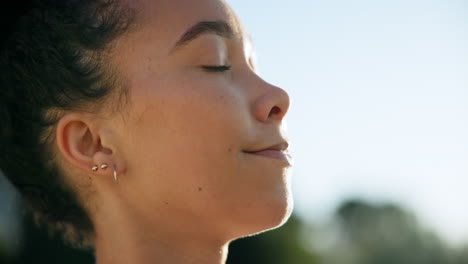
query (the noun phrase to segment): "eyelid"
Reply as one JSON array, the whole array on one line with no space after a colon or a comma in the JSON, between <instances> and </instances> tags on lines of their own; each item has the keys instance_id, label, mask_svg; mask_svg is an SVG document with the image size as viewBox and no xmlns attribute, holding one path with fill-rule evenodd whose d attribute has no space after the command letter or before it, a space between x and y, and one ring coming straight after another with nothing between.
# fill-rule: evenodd
<instances>
[{"instance_id":1,"label":"eyelid","mask_svg":"<svg viewBox=\"0 0 468 264\"><path fill-rule=\"evenodd\" d=\"M204 66L200 66L205 70L211 72L222 72L229 71L232 67L233 66L225 65L202 65Z\"/></svg>"}]
</instances>

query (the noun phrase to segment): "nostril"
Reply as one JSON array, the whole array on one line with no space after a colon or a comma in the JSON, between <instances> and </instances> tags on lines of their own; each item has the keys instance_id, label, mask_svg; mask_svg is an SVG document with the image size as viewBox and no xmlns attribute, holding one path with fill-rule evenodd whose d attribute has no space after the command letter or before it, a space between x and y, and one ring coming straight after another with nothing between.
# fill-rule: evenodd
<instances>
[{"instance_id":1,"label":"nostril","mask_svg":"<svg viewBox=\"0 0 468 264\"><path fill-rule=\"evenodd\" d=\"M256 119L261 122L278 121L282 121L288 110L290 101L288 95L285 91L278 87L267 84L260 88L264 89L261 94L257 95L259 97L256 97L252 104L252 112Z\"/></svg>"},{"instance_id":2,"label":"nostril","mask_svg":"<svg viewBox=\"0 0 468 264\"><path fill-rule=\"evenodd\" d=\"M281 109L279 107L275 106L270 110L269 117L273 115L277 115L281 113Z\"/></svg>"}]
</instances>

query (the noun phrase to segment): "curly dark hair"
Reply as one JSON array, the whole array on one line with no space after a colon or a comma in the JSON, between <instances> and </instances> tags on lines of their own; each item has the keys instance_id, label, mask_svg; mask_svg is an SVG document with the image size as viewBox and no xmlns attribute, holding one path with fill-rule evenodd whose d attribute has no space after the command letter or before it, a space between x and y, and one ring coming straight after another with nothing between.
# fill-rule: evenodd
<instances>
[{"instance_id":1,"label":"curly dark hair","mask_svg":"<svg viewBox=\"0 0 468 264\"><path fill-rule=\"evenodd\" d=\"M111 95L118 94L120 99L125 93L124 85L107 63L109 56L110 46L116 38L129 30L133 16L131 12L115 1L107 0L22 0L6 6L2 3L0 14L1 39L0 46L0 169L22 195L24 201L32 210L37 221L45 224L52 230L63 234L66 241L76 247L92 247L94 235L94 228L89 216L72 186L65 179L57 163L53 149L55 125L65 111L97 111L99 105Z\"/></svg>"}]
</instances>

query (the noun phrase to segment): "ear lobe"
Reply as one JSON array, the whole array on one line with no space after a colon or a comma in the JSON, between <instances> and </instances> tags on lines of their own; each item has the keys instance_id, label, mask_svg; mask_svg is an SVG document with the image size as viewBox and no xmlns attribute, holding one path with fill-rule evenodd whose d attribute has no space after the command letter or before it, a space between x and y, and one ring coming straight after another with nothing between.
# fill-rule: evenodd
<instances>
[{"instance_id":1,"label":"ear lobe","mask_svg":"<svg viewBox=\"0 0 468 264\"><path fill-rule=\"evenodd\" d=\"M92 123L81 114L72 113L66 115L59 120L56 130L56 140L58 149L66 160L73 166L89 173L95 162L97 156L101 160L110 160L106 156L112 155L112 150L102 147L100 136L98 132L92 125Z\"/></svg>"}]
</instances>

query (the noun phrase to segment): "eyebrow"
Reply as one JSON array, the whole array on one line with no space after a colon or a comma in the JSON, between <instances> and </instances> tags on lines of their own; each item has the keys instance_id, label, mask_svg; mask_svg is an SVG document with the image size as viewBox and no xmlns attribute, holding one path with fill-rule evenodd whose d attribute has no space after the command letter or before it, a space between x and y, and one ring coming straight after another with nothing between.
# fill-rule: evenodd
<instances>
[{"instance_id":1,"label":"eyebrow","mask_svg":"<svg viewBox=\"0 0 468 264\"><path fill-rule=\"evenodd\" d=\"M199 22L187 30L176 43L173 48L173 51L187 44L195 39L201 35L208 33L218 35L222 37L229 38L233 38L235 34L231 26L225 21L220 20L218 21L203 21Z\"/></svg>"}]
</instances>

